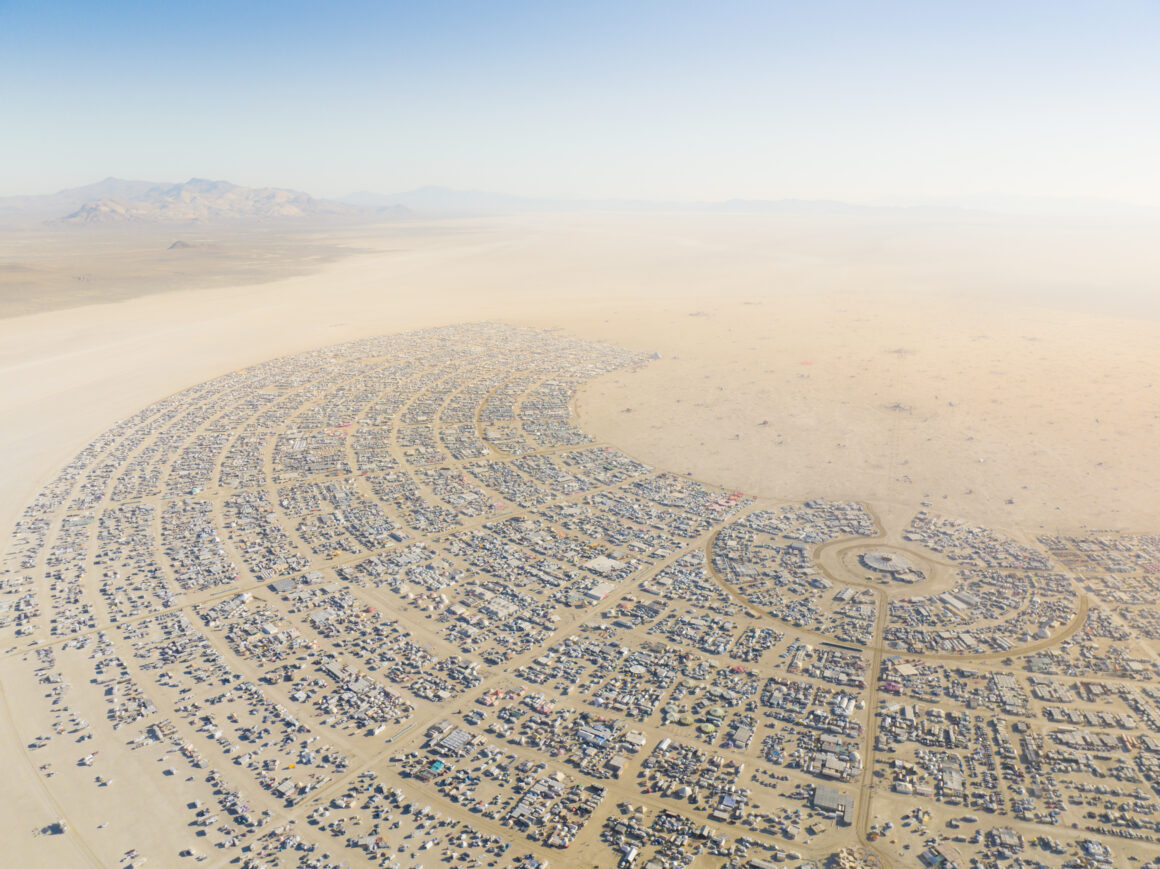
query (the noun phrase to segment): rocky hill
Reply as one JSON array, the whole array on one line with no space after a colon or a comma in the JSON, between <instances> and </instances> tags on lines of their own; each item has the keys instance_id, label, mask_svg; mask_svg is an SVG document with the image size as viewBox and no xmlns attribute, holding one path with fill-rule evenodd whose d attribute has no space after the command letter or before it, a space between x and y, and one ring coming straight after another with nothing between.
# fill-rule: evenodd
<instances>
[{"instance_id":1,"label":"rocky hill","mask_svg":"<svg viewBox=\"0 0 1160 869\"><path fill-rule=\"evenodd\" d=\"M249 188L222 181L192 179L182 184L153 186L128 197L108 196L88 201L61 219L66 224L101 224L127 222L165 223L221 221L239 219L275 219L332 216L358 216L363 210L353 206L312 197L302 192L275 188Z\"/></svg>"},{"instance_id":2,"label":"rocky hill","mask_svg":"<svg viewBox=\"0 0 1160 869\"><path fill-rule=\"evenodd\" d=\"M401 206L387 207L346 203L316 198L299 191L277 188L251 188L227 182L195 178L178 184L108 178L94 184L62 190L52 195L0 197L0 220L7 224L20 225L35 222L67 226L71 225L114 226L125 224L204 224L235 221L291 221L305 219L373 220L409 216L409 210Z\"/></svg>"}]
</instances>

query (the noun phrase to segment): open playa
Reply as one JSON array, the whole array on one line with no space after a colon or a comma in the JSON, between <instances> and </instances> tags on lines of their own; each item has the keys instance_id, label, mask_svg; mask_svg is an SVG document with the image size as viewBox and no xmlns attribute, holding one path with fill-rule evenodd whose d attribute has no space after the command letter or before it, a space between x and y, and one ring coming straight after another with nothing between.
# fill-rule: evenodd
<instances>
[{"instance_id":1,"label":"open playa","mask_svg":"<svg viewBox=\"0 0 1160 869\"><path fill-rule=\"evenodd\" d=\"M259 263L289 241L264 236L249 261L239 239L229 241L229 256L200 259L181 249L181 263L116 248L115 236L78 231L23 250L26 262L46 261L64 244L82 261L86 245L100 245L102 282L116 284L118 263L133 263L124 298L93 305L57 277L43 286L53 301L34 314L14 306L0 322L0 442L5 484L0 491L0 526L10 528L39 488L100 432L158 399L206 380L278 357L354 339L475 321L503 322L606 343L653 357L647 364L615 370L581 388L572 405L580 428L642 463L777 504L820 498L868 504L890 542L919 508L1003 530L1018 541L1087 527L1156 533L1160 511L1160 399L1160 311L1147 292L1160 272L1145 250L1143 228L1114 233L1102 224L953 215L918 223L897 215L558 214L341 228L295 238L302 257L267 274ZM9 780L27 799L8 801L0 836L25 861L114 865L124 842L170 854L169 830L181 831L186 799L212 800L213 789L199 778L173 804L179 777L155 774L172 759L158 747L106 754L101 768L118 786L89 790L89 768L65 769L47 785L21 743L53 722L43 711L0 730L4 758L22 755ZM64 811L54 794L75 791L67 807L85 817L131 815L144 801L167 808L154 827L106 836L31 836ZM13 654L3 663L8 706L31 709L44 689ZM85 664L65 673L78 708L102 702ZM54 746L35 756L72 766L79 748ZM1077 304L1106 288L1100 313ZM948 565L940 562L937 591L952 587ZM884 609L872 645L880 658ZM156 232L159 252L172 240ZM836 575L850 566L833 556Z\"/></svg>"},{"instance_id":2,"label":"open playa","mask_svg":"<svg viewBox=\"0 0 1160 869\"><path fill-rule=\"evenodd\" d=\"M563 2L0 4L0 255L0 865L91 869L799 869L1160 869L1160 127L1155 110L1160 3Z\"/></svg>"},{"instance_id":3,"label":"open playa","mask_svg":"<svg viewBox=\"0 0 1160 869\"><path fill-rule=\"evenodd\" d=\"M902 218L640 215L608 214L453 221L344 230L309 242L335 257L308 274L221 287L181 289L223 281L217 262L158 275L175 288L99 305L81 305L0 320L0 441L8 470L0 512L7 525L42 480L108 424L167 394L236 367L334 342L424 326L483 319L541 326L662 356L639 373L615 375L580 396L584 424L643 460L771 497L832 496L918 503L929 499L950 514L1011 528L1110 527L1145 530L1160 513L1160 494L1147 480L1160 464L1160 310L1151 289L1160 271L1144 227L1118 233L1101 224L1061 221L1045 226L1013 218L950 217L916 226ZM132 255L134 284L148 286L149 271ZM1078 306L1079 298L1100 299L1101 313ZM93 240L79 229L70 238L81 249ZM97 236L107 261L116 262L107 237Z\"/></svg>"}]
</instances>

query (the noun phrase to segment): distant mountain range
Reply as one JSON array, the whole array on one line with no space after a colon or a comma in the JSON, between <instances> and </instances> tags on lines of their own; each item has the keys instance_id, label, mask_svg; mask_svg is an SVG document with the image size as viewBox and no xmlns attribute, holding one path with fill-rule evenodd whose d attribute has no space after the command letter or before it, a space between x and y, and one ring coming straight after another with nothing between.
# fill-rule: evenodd
<instances>
[{"instance_id":1,"label":"distant mountain range","mask_svg":"<svg viewBox=\"0 0 1160 869\"><path fill-rule=\"evenodd\" d=\"M342 197L344 203L365 207L403 206L420 216L466 217L538 212L592 212L597 211L646 212L750 213L807 216L962 217L989 215L1100 218L1159 218L1160 208L1102 199L1072 197L990 195L984 196L894 197L871 204L861 204L825 199L733 199L717 201L659 201L612 199L566 199L532 198L477 191L428 186L390 195L361 192Z\"/></svg>"},{"instance_id":2,"label":"distant mountain range","mask_svg":"<svg viewBox=\"0 0 1160 869\"><path fill-rule=\"evenodd\" d=\"M228 182L194 178L177 184L109 178L97 183L44 195L0 198L0 217L23 222L31 220L57 225L114 226L128 224L204 224L233 221L277 221L310 218L321 219L374 220L414 216L431 218L487 216L536 212L651 211L750 212L794 214L862 214L910 210L902 208L881 208L824 200L732 200L721 202L672 202L530 198L495 193L430 186L388 195L366 192L354 193L337 201L316 198L299 191L277 188L250 188Z\"/></svg>"},{"instance_id":3,"label":"distant mountain range","mask_svg":"<svg viewBox=\"0 0 1160 869\"><path fill-rule=\"evenodd\" d=\"M275 188L250 188L226 182L194 178L179 184L136 181L109 178L94 184L60 191L49 195L0 198L0 215L70 225L173 224L284 220L319 218L371 219L408 216L407 209L400 207L368 207L316 198L298 191Z\"/></svg>"},{"instance_id":4,"label":"distant mountain range","mask_svg":"<svg viewBox=\"0 0 1160 869\"><path fill-rule=\"evenodd\" d=\"M566 199L532 198L470 190L459 190L435 186L426 186L412 190L388 195L362 191L342 197L341 202L356 206L377 208L400 205L420 216L479 216L536 212L581 212L604 211L634 212L657 211L749 212L796 214L866 214L905 210L897 207L866 206L830 200L748 200L736 199L712 202L655 201L615 199ZM941 207L941 211L957 210Z\"/></svg>"},{"instance_id":5,"label":"distant mountain range","mask_svg":"<svg viewBox=\"0 0 1160 869\"><path fill-rule=\"evenodd\" d=\"M163 225L306 220L372 221L410 217L435 218L473 217L542 212L657 212L754 213L808 216L856 216L949 217L989 213L993 214L1107 217L1156 217L1160 210L1104 201L1041 197L958 197L891 200L879 205L863 205L831 200L780 199L776 200L737 199L701 202L533 198L478 191L429 186L389 195L367 192L354 193L337 200L318 199L302 192L278 188L250 188L226 182L194 178L179 184L110 179L48 195L0 198L0 221L10 223L40 222L65 226Z\"/></svg>"}]
</instances>

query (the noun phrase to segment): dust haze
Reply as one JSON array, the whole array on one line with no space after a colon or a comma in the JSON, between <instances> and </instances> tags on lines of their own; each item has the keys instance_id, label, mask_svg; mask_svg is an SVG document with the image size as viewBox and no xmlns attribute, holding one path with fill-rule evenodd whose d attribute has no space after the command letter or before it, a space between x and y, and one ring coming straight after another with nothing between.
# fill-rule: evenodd
<instances>
[{"instance_id":1,"label":"dust haze","mask_svg":"<svg viewBox=\"0 0 1160 869\"><path fill-rule=\"evenodd\" d=\"M136 407L214 374L315 345L422 326L481 319L533 325L660 355L659 361L636 373L612 375L584 391L577 406L586 426L644 461L771 498L826 497L936 503L941 512L1017 530L1112 526L1140 531L1160 515L1160 497L1146 471L1160 467L1156 389L1160 348L1158 265L1151 222L963 214L912 219L901 210L880 216L721 214L550 214L327 227L184 227L27 229L13 234L0 265L3 445L13 457L2 506L9 519L43 476L104 427Z\"/></svg>"},{"instance_id":2,"label":"dust haze","mask_svg":"<svg viewBox=\"0 0 1160 869\"><path fill-rule=\"evenodd\" d=\"M808 866L841 852L852 866L902 865L916 835L889 831L930 783L883 753L884 728L904 719L892 694L922 666L972 674L972 710L991 669L1054 646L1079 674L1160 660L1154 632L1127 649L1096 600L1122 599L1121 575L1076 581L1043 575L1037 540L1111 540L1111 550L1142 546L1129 589L1138 602L1154 537L1098 537L1106 531L1155 535L1160 514L1160 308L1152 222L888 209L878 213L551 212L472 217L73 225L26 225L9 230L0 263L0 525L20 528L5 563L2 747L23 800L6 806L0 836L21 858L63 865L117 865L150 854L173 866L176 853L226 866L241 846L271 857L301 838L341 846L316 824L332 810L362 825L362 810L339 791L366 793L381 773L393 807L431 803L437 815L366 827L346 840L354 865L413 865L421 837L456 852L534 854L565 865L633 865L628 850L599 837L621 818L685 816L691 830L723 814L686 787L655 794L656 774L618 772L695 739L712 743L727 713L734 734L774 725L776 701L761 693L765 721L718 709L691 679L675 691L659 722L640 712L614 774L535 751L470 710L511 701L559 718L588 705L539 673L567 643L664 649L648 626L649 600L674 600L673 654L701 656L679 638L694 624L725 632L720 679L817 686L820 709L835 678L848 752L827 755L836 793L765 747L788 727L716 747L749 800L746 823L771 858ZM634 354L581 386L563 407L576 430L644 479L712 494L710 530L648 557L610 546L585 563L641 570L620 583L590 583L551 613L542 645L495 650L492 639L527 635L524 627L449 635L480 598L453 585L474 570L460 567L442 596L361 571L359 559L312 540L286 511L299 484L334 493L331 470L306 483L277 466L278 500L235 508L258 489L170 485L170 495L50 502L64 467L106 429L157 401L218 377L255 378L269 360L359 339L476 322L535 328L541 340L584 339ZM547 845L516 832L501 794L468 810L454 805L432 759L447 732L548 767L553 781L610 789L587 829L558 826ZM841 585L814 624L768 603L731 534L755 517L808 517L834 508L843 535L813 550L817 588ZM155 538L210 540L238 564L277 545L314 555L234 576L235 584L149 594L132 539L107 517L142 516ZM356 593L354 628L409 660L475 661L463 684L420 699L410 675L359 670L358 642L334 656L320 627ZM416 530L411 502L382 495L398 531L374 556L420 552L520 522L501 477L486 478L495 489L482 516L465 512L441 535ZM308 700L337 679L351 692L389 689L401 717L353 724ZM519 452L483 421L508 372L500 370L466 426L502 468ZM304 422L277 446L383 428L364 416ZM947 617L945 631L908 632L902 620L936 594L971 615ZM705 844L702 836L680 852L698 869L746 854L747 844ZM139 455L170 481L202 446L146 448ZM1011 570L965 571L939 543L941 533ZM263 528L295 528L301 543L241 544L255 510ZM967 806L946 795L912 829L951 828ZM906 698L924 723L950 701L910 682ZM202 664L176 653L180 637L192 637L223 670L205 685ZM973 779L969 807L1006 813L990 779ZM76 540L101 515L99 551L76 556ZM35 509L61 511L59 538L44 538ZM343 484L349 493L399 476L363 471ZM320 734L335 770L322 777L308 748ZM222 532L165 523L221 513ZM238 748L272 728L287 731L280 747ZM379 831L400 864L365 856ZM277 401L289 377L238 401ZM152 806L149 829L121 822L145 802ZM1021 816L1011 837L1039 836L1046 826ZM939 847L960 857L968 839L944 831ZM812 822L799 840L797 807L808 792ZM201 443L220 450L235 434L207 431ZM586 495L567 495L567 510L595 513ZM152 486L130 466L116 485ZM809 665L815 649L846 674ZM413 443L399 444L395 460L415 463ZM264 636L286 646L264 661ZM462 461L452 485L473 487ZM164 550L176 572L182 545ZM131 454L111 448L109 469ZM550 464L564 446L536 452Z\"/></svg>"}]
</instances>

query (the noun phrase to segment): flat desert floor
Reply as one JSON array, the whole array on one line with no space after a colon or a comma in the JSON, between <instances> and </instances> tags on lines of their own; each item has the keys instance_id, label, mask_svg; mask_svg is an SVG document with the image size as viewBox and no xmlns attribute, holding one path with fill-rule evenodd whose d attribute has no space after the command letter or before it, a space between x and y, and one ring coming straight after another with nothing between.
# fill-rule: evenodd
<instances>
[{"instance_id":1,"label":"flat desert floor","mask_svg":"<svg viewBox=\"0 0 1160 869\"><path fill-rule=\"evenodd\" d=\"M120 267L140 296L0 319L0 449L7 483L0 494L0 524L8 526L42 481L106 426L163 396L236 367L350 338L479 319L540 326L660 355L641 372L612 376L580 396L583 425L645 461L767 497L823 496L937 504L940 512L1013 530L1105 527L1150 531L1160 513L1160 491L1150 484L1160 463L1160 299L1153 292L1160 269L1145 228L957 216L917 223L899 218L607 214L535 216L348 228L299 243L319 255L311 274L214 287L236 271L213 255L200 262L183 249L180 268L104 234L74 234L73 260L92 244L110 285ZM266 236L254 244L264 258L279 245ZM85 302L49 288L54 305ZM164 251L171 238L155 232L153 246ZM156 291L155 283L199 288Z\"/></svg>"},{"instance_id":2,"label":"flat desert floor","mask_svg":"<svg viewBox=\"0 0 1160 869\"><path fill-rule=\"evenodd\" d=\"M100 249L102 280L115 285L117 269L135 263L128 289L102 305L68 292L39 307L21 300L0 323L0 526L9 529L38 488L102 430L159 398L217 375L279 356L360 337L479 319L537 326L657 355L650 365L605 376L580 393L576 403L581 427L646 463L768 499L803 499L817 496L915 508L926 502L943 514L1004 529L1018 537L1085 527L1157 532L1160 515L1160 308L1152 293L1160 270L1143 229L1060 221L1047 226L1011 219L736 215L582 214L350 227L299 240L316 260L283 272L239 271L182 251L182 275L160 255L151 261L107 236L74 235L69 256L81 262L88 244ZM40 797L5 801L0 842L21 841L53 811L32 767L18 767L5 790ZM3 732L3 756L23 751ZM46 842L40 861L67 844ZM266 239L257 263L278 245ZM39 292L32 276L22 292Z\"/></svg>"}]
</instances>

